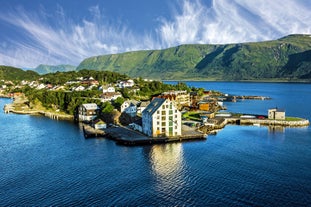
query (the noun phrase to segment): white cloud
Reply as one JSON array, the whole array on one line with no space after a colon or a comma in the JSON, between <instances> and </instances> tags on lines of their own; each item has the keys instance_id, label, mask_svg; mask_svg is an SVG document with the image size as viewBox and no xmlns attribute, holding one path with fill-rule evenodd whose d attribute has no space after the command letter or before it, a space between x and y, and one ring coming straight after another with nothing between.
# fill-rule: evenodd
<instances>
[{"instance_id":1,"label":"white cloud","mask_svg":"<svg viewBox=\"0 0 311 207\"><path fill-rule=\"evenodd\" d=\"M35 67L39 64L72 64L77 65L85 58L96 55L116 53L134 50L153 49L148 46L156 47L155 44L150 44L150 36L146 35L135 35L124 25L112 25L105 21L102 16L98 7L93 7L89 10L93 15L93 19L89 20L84 19L81 23L78 24L67 18L62 9L57 10L58 15L52 18L61 18L56 20L59 23L54 27L48 24L48 20L31 14L23 10L19 10L18 15L8 14L0 16L1 19L22 30L25 35L25 41L20 40L20 42L11 41L9 50L5 45L8 43L4 42L0 45L0 64L9 65L13 65L19 67Z\"/></svg>"},{"instance_id":2,"label":"white cloud","mask_svg":"<svg viewBox=\"0 0 311 207\"><path fill-rule=\"evenodd\" d=\"M245 0L213 0L210 8L205 6L199 1L184 0L182 9L174 16L172 20L164 20L159 32L165 44L169 46L188 43L208 43L217 44L268 40L295 33L302 33L311 34L311 6L307 7L303 0L299 0L295 1L291 0L259 0L255 1Z\"/></svg>"},{"instance_id":3,"label":"white cloud","mask_svg":"<svg viewBox=\"0 0 311 207\"><path fill-rule=\"evenodd\" d=\"M21 9L12 13L0 14L0 20L4 21L18 29L23 38L17 41L12 39L8 41L0 40L0 64L22 67L34 67L40 64L79 64L83 59L91 56L145 49L156 49L191 43L210 43L214 44L256 41L275 39L293 33L311 33L311 6L303 0L258 0L254 1L246 0L212 0L211 7L205 6L201 0L177 0L178 4L170 18L161 17L160 25L152 31L148 31L141 34L134 34L132 30L122 23L111 23L102 14L98 6L90 7L89 11L92 15L92 19L84 19L80 22L75 22L67 16L62 7L58 6L54 16L45 12L43 7L37 15ZM53 25L48 23L54 18Z\"/></svg>"}]
</instances>

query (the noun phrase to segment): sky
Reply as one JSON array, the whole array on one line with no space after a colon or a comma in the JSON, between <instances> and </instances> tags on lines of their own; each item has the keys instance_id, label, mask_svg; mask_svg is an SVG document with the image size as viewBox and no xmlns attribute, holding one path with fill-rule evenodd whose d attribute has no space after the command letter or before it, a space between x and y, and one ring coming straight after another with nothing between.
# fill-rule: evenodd
<instances>
[{"instance_id":1,"label":"sky","mask_svg":"<svg viewBox=\"0 0 311 207\"><path fill-rule=\"evenodd\" d=\"M262 41L277 39L290 34L311 34L311 5L310 0L0 0L0 65L6 65L24 68L34 68L40 64L56 65L63 64L69 64L77 66L83 59L94 56L141 50L162 49L183 44L221 44Z\"/></svg>"}]
</instances>

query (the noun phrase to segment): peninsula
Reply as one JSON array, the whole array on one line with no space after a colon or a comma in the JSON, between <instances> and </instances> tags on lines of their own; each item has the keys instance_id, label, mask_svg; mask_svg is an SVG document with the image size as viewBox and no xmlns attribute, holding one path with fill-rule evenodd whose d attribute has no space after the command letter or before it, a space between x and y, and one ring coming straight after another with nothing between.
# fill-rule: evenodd
<instances>
[{"instance_id":1,"label":"peninsula","mask_svg":"<svg viewBox=\"0 0 311 207\"><path fill-rule=\"evenodd\" d=\"M284 110L276 109L267 109L267 113L259 115L249 114L236 114L222 111L226 110L225 102L237 102L244 99L270 101L270 97L247 95L236 95L224 94L218 91L210 91L200 88L189 87L185 84L180 82L175 85L165 84L159 81L139 78L133 79L116 73L85 70L81 71L61 72L39 76L33 80L9 81L3 79L0 92L1 96L13 98L14 102L3 107L6 114L11 112L20 114L43 115L55 119L73 120L84 123L85 138L103 136L115 140L118 144L133 145L163 143L169 142L190 140L205 139L208 134L214 133L228 124L249 125L259 125L293 127L309 126L309 121L301 118L286 117Z\"/></svg>"}]
</instances>

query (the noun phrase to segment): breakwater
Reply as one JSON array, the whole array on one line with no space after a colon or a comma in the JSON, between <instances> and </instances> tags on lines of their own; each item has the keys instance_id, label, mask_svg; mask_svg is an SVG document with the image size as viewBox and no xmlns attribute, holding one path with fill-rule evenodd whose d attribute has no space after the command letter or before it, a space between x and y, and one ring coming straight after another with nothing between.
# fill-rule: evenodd
<instances>
[{"instance_id":1,"label":"breakwater","mask_svg":"<svg viewBox=\"0 0 311 207\"><path fill-rule=\"evenodd\" d=\"M255 119L233 118L229 117L231 118L225 118L215 119L213 124L211 124L200 127L200 131L205 132L203 133L209 134L213 132L214 130L218 130L223 128L227 125L229 124L242 125L253 125L272 126L293 127L305 127L310 125L310 124L309 120L305 119L295 120L291 121L283 120L261 119Z\"/></svg>"}]
</instances>

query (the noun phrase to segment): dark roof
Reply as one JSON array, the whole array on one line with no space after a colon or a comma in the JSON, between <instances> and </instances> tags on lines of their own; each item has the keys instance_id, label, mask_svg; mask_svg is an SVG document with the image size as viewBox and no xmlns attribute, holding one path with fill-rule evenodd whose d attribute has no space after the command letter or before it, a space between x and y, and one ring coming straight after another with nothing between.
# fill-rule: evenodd
<instances>
[{"instance_id":1,"label":"dark roof","mask_svg":"<svg viewBox=\"0 0 311 207\"><path fill-rule=\"evenodd\" d=\"M142 113L148 113L152 115L155 111L157 111L158 108L164 103L166 99L160 98L154 98L150 103L144 110Z\"/></svg>"},{"instance_id":2,"label":"dark roof","mask_svg":"<svg viewBox=\"0 0 311 207\"><path fill-rule=\"evenodd\" d=\"M140 119L134 120L136 121L132 122L138 125L142 126L142 118L138 118Z\"/></svg>"}]
</instances>

